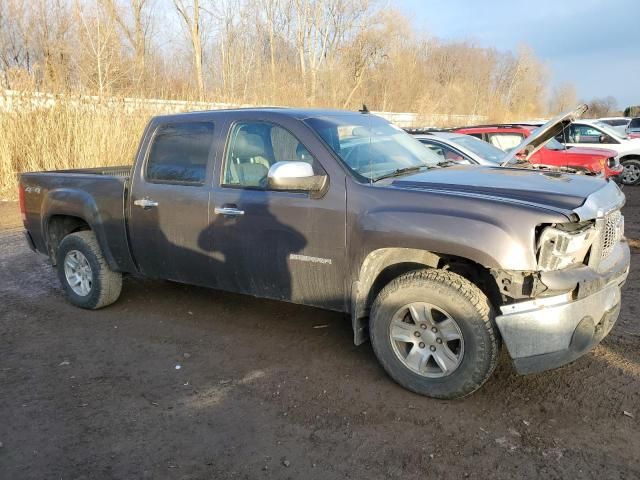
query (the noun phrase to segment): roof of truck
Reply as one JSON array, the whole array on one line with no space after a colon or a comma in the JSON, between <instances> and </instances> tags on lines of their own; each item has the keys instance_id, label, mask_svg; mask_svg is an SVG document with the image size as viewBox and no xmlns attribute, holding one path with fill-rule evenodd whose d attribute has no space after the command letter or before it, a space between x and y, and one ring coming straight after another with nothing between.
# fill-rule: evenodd
<instances>
[{"instance_id":1,"label":"roof of truck","mask_svg":"<svg viewBox=\"0 0 640 480\"><path fill-rule=\"evenodd\" d=\"M360 112L347 110L325 109L300 108L278 107L250 107L246 108L222 109L197 111L162 115L158 115L153 118L170 118L174 119L197 116L209 117L213 116L234 114L247 113L253 113L263 115L285 116L294 118L301 119L331 115L356 115L370 113L372 112Z\"/></svg>"}]
</instances>

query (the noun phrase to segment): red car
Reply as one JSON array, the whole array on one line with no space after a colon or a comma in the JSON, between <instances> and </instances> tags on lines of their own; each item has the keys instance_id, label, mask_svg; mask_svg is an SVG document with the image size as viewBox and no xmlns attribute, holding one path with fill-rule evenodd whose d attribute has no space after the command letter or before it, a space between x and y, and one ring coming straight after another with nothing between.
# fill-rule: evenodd
<instances>
[{"instance_id":1,"label":"red car","mask_svg":"<svg viewBox=\"0 0 640 480\"><path fill-rule=\"evenodd\" d=\"M605 178L613 177L616 181L623 170L623 168L616 157L617 151L597 148L567 147L552 138L547 144L529 159L532 164L574 168L584 170L599 175L603 173ZM528 125L484 125L480 126L458 128L452 130L458 133L474 136L506 151L515 147L519 144L535 130L536 126Z\"/></svg>"}]
</instances>

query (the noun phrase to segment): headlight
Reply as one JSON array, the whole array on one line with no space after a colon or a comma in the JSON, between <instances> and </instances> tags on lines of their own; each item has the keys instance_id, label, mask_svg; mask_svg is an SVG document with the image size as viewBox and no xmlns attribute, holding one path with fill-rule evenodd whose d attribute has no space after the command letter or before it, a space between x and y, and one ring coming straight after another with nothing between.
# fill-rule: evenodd
<instances>
[{"instance_id":1,"label":"headlight","mask_svg":"<svg viewBox=\"0 0 640 480\"><path fill-rule=\"evenodd\" d=\"M614 157L612 157L607 159L607 167L611 169L616 167L618 162L617 163L617 159Z\"/></svg>"},{"instance_id":2,"label":"headlight","mask_svg":"<svg viewBox=\"0 0 640 480\"><path fill-rule=\"evenodd\" d=\"M596 229L592 222L585 222L581 224L561 224L544 228L538 241L538 265L540 270L546 271L562 269L574 264L583 263L588 252L596 236Z\"/></svg>"}]
</instances>

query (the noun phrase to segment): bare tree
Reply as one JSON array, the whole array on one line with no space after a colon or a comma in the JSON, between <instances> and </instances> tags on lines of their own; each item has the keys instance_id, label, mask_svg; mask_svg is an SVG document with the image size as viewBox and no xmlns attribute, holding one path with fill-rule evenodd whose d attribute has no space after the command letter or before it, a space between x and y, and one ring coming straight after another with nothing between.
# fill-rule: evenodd
<instances>
[{"instance_id":1,"label":"bare tree","mask_svg":"<svg viewBox=\"0 0 640 480\"><path fill-rule=\"evenodd\" d=\"M203 57L203 32L202 17L203 11L200 0L193 0L189 5L183 0L173 0L173 3L183 22L188 32L192 50L194 71L199 97L202 98L204 94Z\"/></svg>"},{"instance_id":2,"label":"bare tree","mask_svg":"<svg viewBox=\"0 0 640 480\"><path fill-rule=\"evenodd\" d=\"M81 47L82 56L79 60L78 65L85 82L90 89L100 95L113 93L113 87L126 76L126 70L121 61L121 47L116 30L116 26L111 17L96 5L93 9L84 9L80 4L76 3L75 15L80 26L79 35L79 43Z\"/></svg>"},{"instance_id":3,"label":"bare tree","mask_svg":"<svg viewBox=\"0 0 640 480\"><path fill-rule=\"evenodd\" d=\"M574 86L568 83L564 83L555 87L552 92L549 101L549 105L548 109L550 113L560 113L575 107L578 103L578 97Z\"/></svg>"},{"instance_id":4,"label":"bare tree","mask_svg":"<svg viewBox=\"0 0 640 480\"><path fill-rule=\"evenodd\" d=\"M609 96L601 98L595 98L591 100L588 104L589 108L586 115L592 118L596 118L612 116L620 114L617 104L617 100L612 96Z\"/></svg>"},{"instance_id":5,"label":"bare tree","mask_svg":"<svg viewBox=\"0 0 640 480\"><path fill-rule=\"evenodd\" d=\"M121 4L117 0L99 0L112 19L119 27L130 47L133 53L135 69L135 82L139 84L146 72L146 62L150 39L153 28L153 22L154 0L129 0Z\"/></svg>"}]
</instances>

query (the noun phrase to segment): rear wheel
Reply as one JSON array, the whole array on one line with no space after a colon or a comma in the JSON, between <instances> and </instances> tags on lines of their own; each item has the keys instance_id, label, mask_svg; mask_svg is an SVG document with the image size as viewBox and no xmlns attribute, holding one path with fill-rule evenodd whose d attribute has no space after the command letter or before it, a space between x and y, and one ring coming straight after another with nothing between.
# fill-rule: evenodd
<instances>
[{"instance_id":1,"label":"rear wheel","mask_svg":"<svg viewBox=\"0 0 640 480\"><path fill-rule=\"evenodd\" d=\"M621 162L624 169L621 175L621 179L623 184L628 185L637 185L640 181L640 159L628 159Z\"/></svg>"},{"instance_id":2,"label":"rear wheel","mask_svg":"<svg viewBox=\"0 0 640 480\"><path fill-rule=\"evenodd\" d=\"M121 273L110 270L100 248L94 233L90 231L81 231L66 236L60 243L57 254L57 264L58 276L67 297L71 303L82 308L91 309L98 309L111 304L117 300L120 294L122 286L122 277Z\"/></svg>"},{"instance_id":3,"label":"rear wheel","mask_svg":"<svg viewBox=\"0 0 640 480\"><path fill-rule=\"evenodd\" d=\"M410 272L395 279L381 291L373 305L370 318L370 334L373 347L379 361L392 378L402 386L422 395L446 399L459 398L470 394L482 386L492 373L497 363L500 347L500 342L493 320L493 310L486 296L476 286L455 273L435 269Z\"/></svg>"}]
</instances>

